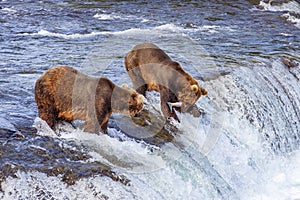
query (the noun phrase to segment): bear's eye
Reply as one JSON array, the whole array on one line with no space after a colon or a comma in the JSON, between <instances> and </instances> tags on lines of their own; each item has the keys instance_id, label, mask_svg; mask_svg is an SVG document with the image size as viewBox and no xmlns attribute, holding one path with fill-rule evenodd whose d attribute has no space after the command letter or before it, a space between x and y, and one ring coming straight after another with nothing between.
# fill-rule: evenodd
<instances>
[{"instance_id":1,"label":"bear's eye","mask_svg":"<svg viewBox=\"0 0 300 200\"><path fill-rule=\"evenodd\" d=\"M136 92L135 94L134 92L131 97L132 97L133 100L135 100L137 96Z\"/></svg>"}]
</instances>

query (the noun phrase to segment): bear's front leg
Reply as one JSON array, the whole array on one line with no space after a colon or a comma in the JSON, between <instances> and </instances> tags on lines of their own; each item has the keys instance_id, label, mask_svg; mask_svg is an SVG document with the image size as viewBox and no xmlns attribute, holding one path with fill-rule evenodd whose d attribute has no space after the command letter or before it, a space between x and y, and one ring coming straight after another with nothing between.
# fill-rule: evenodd
<instances>
[{"instance_id":1,"label":"bear's front leg","mask_svg":"<svg viewBox=\"0 0 300 200\"><path fill-rule=\"evenodd\" d=\"M174 102L174 100L176 101L175 95L168 90L170 89L162 88L160 90L161 108L162 111L164 116L167 118L173 117L171 118L173 118L179 122L180 122L177 115L176 116L175 110L172 109L168 104L168 102Z\"/></svg>"},{"instance_id":2,"label":"bear's front leg","mask_svg":"<svg viewBox=\"0 0 300 200\"><path fill-rule=\"evenodd\" d=\"M168 102L161 102L161 109L165 117L169 119L170 118L172 117L173 118L177 121L180 122L180 119L179 121L177 114L176 116L175 110L172 109L171 111L170 108L168 104L166 103Z\"/></svg>"},{"instance_id":3,"label":"bear's front leg","mask_svg":"<svg viewBox=\"0 0 300 200\"><path fill-rule=\"evenodd\" d=\"M106 114L104 118L101 119L101 117L98 117L98 121L100 125L101 131L106 134L107 134L107 132L108 122L111 115L111 113L107 113L109 114ZM101 124L99 120L103 120L101 122Z\"/></svg>"},{"instance_id":4,"label":"bear's front leg","mask_svg":"<svg viewBox=\"0 0 300 200\"><path fill-rule=\"evenodd\" d=\"M101 132L106 134L107 132L108 122L110 117L112 113L113 112L109 109L110 110L106 111L99 109L100 107L95 108L97 109L96 111L97 117L97 121L99 125L101 130L100 130Z\"/></svg>"}]
</instances>

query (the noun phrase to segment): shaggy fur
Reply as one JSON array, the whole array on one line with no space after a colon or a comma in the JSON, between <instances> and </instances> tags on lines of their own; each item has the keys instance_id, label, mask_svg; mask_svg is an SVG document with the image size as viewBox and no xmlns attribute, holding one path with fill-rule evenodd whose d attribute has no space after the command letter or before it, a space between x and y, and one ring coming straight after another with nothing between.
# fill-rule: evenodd
<instances>
[{"instance_id":1,"label":"shaggy fur","mask_svg":"<svg viewBox=\"0 0 300 200\"><path fill-rule=\"evenodd\" d=\"M51 128L54 128L56 123L61 120L69 122L76 119L83 120L85 121L84 131L89 132L98 133L99 131L106 132L108 121L112 112L135 115L143 108L143 96L128 88L123 88L117 86L107 78L96 78L85 75L70 67L66 66L59 66L50 69L37 80L35 87L35 98L38 108L39 116L48 123Z\"/></svg>"},{"instance_id":2,"label":"shaggy fur","mask_svg":"<svg viewBox=\"0 0 300 200\"><path fill-rule=\"evenodd\" d=\"M172 61L170 57L165 52L155 45L150 43L143 43L135 46L125 57L125 67L133 83L133 85L137 92L145 96L146 90L154 90L160 93L162 111L165 117L172 117L179 121L175 112L168 106L167 102L182 102L181 108L174 108L180 112L186 112L190 106L194 104L199 99L201 95L206 95L207 91L199 86L198 82L182 69L179 63Z\"/></svg>"}]
</instances>

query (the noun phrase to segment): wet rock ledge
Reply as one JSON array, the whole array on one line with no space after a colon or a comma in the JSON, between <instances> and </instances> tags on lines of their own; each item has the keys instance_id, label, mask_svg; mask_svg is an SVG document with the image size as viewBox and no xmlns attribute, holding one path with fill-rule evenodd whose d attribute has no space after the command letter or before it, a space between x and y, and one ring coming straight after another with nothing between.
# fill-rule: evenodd
<instances>
[{"instance_id":1,"label":"wet rock ledge","mask_svg":"<svg viewBox=\"0 0 300 200\"><path fill-rule=\"evenodd\" d=\"M129 185L130 181L125 176L117 174L108 166L99 162L86 162L91 157L84 152L62 147L59 143L59 140L47 137L36 137L35 133L36 129L23 129L17 135L15 131L4 129L0 129L0 186L6 179L8 177L18 178L18 171L30 172L35 171L44 173L50 176L60 176L62 181L70 185L75 184L80 179L95 176L105 176L110 178L125 185ZM23 137L19 137L20 133ZM77 144L69 144L73 146ZM81 148L73 148L77 150ZM2 191L1 186L0 191Z\"/></svg>"}]
</instances>

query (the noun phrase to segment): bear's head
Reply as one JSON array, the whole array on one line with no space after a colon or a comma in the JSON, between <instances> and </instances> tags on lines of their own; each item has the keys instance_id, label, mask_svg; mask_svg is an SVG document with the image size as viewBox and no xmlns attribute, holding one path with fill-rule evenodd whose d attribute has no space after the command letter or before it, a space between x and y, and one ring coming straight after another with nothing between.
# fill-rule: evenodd
<instances>
[{"instance_id":1,"label":"bear's head","mask_svg":"<svg viewBox=\"0 0 300 200\"><path fill-rule=\"evenodd\" d=\"M144 102L144 96L139 94L135 91L131 89L127 86L126 85L122 85L122 87L115 86L112 96L112 101L111 99L112 105L112 111L120 113L127 114L133 117L134 116L140 112L143 108Z\"/></svg>"},{"instance_id":2,"label":"bear's head","mask_svg":"<svg viewBox=\"0 0 300 200\"><path fill-rule=\"evenodd\" d=\"M193 83L191 84L187 84L183 89L183 90L178 93L178 100L182 103L181 108L182 111L184 112L191 106L196 103L197 100L203 95L207 95L207 91L203 88L200 87L198 83L193 81Z\"/></svg>"},{"instance_id":3,"label":"bear's head","mask_svg":"<svg viewBox=\"0 0 300 200\"><path fill-rule=\"evenodd\" d=\"M191 106L203 95L207 95L207 93L206 89L200 87L197 80L192 77L182 69L182 68L179 64L175 62L176 77L176 84L178 87L176 88L178 101L181 102L181 109L184 113Z\"/></svg>"},{"instance_id":4,"label":"bear's head","mask_svg":"<svg viewBox=\"0 0 300 200\"><path fill-rule=\"evenodd\" d=\"M134 91L131 96L129 101L129 105L128 108L129 108L129 112L130 116L134 117L137 114L143 109L143 106L144 96L139 94Z\"/></svg>"}]
</instances>

